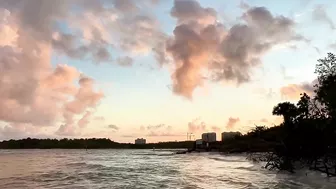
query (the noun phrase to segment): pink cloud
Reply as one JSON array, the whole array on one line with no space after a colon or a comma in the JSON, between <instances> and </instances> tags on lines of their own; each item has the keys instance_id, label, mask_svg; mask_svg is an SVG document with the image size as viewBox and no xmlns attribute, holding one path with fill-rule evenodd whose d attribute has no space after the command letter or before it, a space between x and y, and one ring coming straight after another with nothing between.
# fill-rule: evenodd
<instances>
[{"instance_id":1,"label":"pink cloud","mask_svg":"<svg viewBox=\"0 0 336 189\"><path fill-rule=\"evenodd\" d=\"M79 84L80 86L76 95L75 95L73 100L69 102L65 105L67 111L68 111L75 114L80 114L84 112L87 108L94 108L97 104L104 96L105 95L101 92L95 92L93 88L93 83L94 83L93 79L86 77L81 77L79 80Z\"/></svg>"},{"instance_id":2,"label":"pink cloud","mask_svg":"<svg viewBox=\"0 0 336 189\"><path fill-rule=\"evenodd\" d=\"M29 138L27 137L34 138L54 138L56 137L52 134L46 131L44 128L32 125L32 124L13 123L6 125L5 125L1 127L0 125L0 140L18 139Z\"/></svg>"},{"instance_id":3,"label":"pink cloud","mask_svg":"<svg viewBox=\"0 0 336 189\"><path fill-rule=\"evenodd\" d=\"M314 80L314 81L310 83L292 84L285 86L280 89L280 91L282 98L288 98L286 99L296 100L300 98L300 94L305 93L306 93L309 95L313 95L314 93L314 86L317 82L317 80Z\"/></svg>"},{"instance_id":4,"label":"pink cloud","mask_svg":"<svg viewBox=\"0 0 336 189\"><path fill-rule=\"evenodd\" d=\"M166 54L171 56L173 60L174 70L172 76L173 88L173 92L177 94L191 99L195 88L199 87L203 85L203 80L207 78L214 81L233 81L239 84L250 81L250 76L252 69L261 63L261 57L275 46L287 43L293 41L308 41L294 31L294 21L289 18L282 16L273 16L270 11L264 7L248 7L240 17L245 21L244 24L235 24L226 30L222 23L218 22L217 13L214 9L202 7L196 0L189 0L181 1L175 0L173 8L171 10L171 15L178 20L172 36L166 41ZM208 74L203 74L205 69ZM161 57L160 60L166 60Z\"/></svg>"},{"instance_id":5,"label":"pink cloud","mask_svg":"<svg viewBox=\"0 0 336 189\"><path fill-rule=\"evenodd\" d=\"M164 33L158 20L149 14L147 4L141 1L126 0L110 1L43 1L23 1L4 0L0 2L0 83L0 120L12 124L31 124L37 127L61 125L56 133L67 135L78 134L89 122L94 117L93 113L104 97L103 92L95 90L95 79L86 76L74 67L64 64L59 64L54 68L50 61L52 53L56 52L74 59L85 60L89 59L96 63L103 62L111 62L124 66L131 66L135 57L141 54L154 53L160 65L167 63L172 63L173 70L171 76L173 93L191 99L196 88L203 85L204 81L208 79L215 81L234 81L239 84L249 81L252 69L260 64L262 55L271 50L274 46L293 41L303 41L303 37L293 31L294 23L291 19L281 16L272 15L270 11L263 7L246 7L241 17L244 22L226 28L219 20L217 13L213 8L202 7L196 0L174 1L170 14L177 21L172 35ZM194 133L206 130L206 123L190 122L187 128ZM59 28L55 27L59 22L66 23L70 30L66 33ZM289 94L292 87L283 88L283 93ZM122 52L120 57L110 54L115 51ZM75 13L68 10L77 9Z\"/></svg>"},{"instance_id":6,"label":"pink cloud","mask_svg":"<svg viewBox=\"0 0 336 189\"><path fill-rule=\"evenodd\" d=\"M212 125L211 130L215 132L220 132L221 131L220 127L214 126L213 127Z\"/></svg>"},{"instance_id":7,"label":"pink cloud","mask_svg":"<svg viewBox=\"0 0 336 189\"><path fill-rule=\"evenodd\" d=\"M93 119L97 121L105 121L105 118L102 116L95 116Z\"/></svg>"},{"instance_id":8,"label":"pink cloud","mask_svg":"<svg viewBox=\"0 0 336 189\"><path fill-rule=\"evenodd\" d=\"M60 126L59 129L54 133L61 136L77 136L81 135L81 134L77 128L73 125L70 125L64 124Z\"/></svg>"},{"instance_id":9,"label":"pink cloud","mask_svg":"<svg viewBox=\"0 0 336 189\"><path fill-rule=\"evenodd\" d=\"M90 116L84 113L91 109L95 108L103 97L103 93L94 91L94 80L84 76L75 68L65 64L60 64L53 68L51 64L52 45L45 39L51 36L49 25L52 19L49 15L44 20L48 22L32 23L28 23L37 27L33 28L38 30L44 34L37 35L36 30L27 30L28 26L17 20L23 19L22 14L17 14L14 9L10 11L4 9L0 9L5 14L0 14L0 20L14 20L17 22L0 22L0 27L14 28L10 31L16 32L17 38L9 42L5 41L0 41L0 68L1 72L0 79L0 120L9 123L10 126L6 127L6 131L12 131L34 135L35 132L39 132L35 128L46 126L55 126L62 122L62 125L57 133L78 133L77 130L86 125ZM83 116L78 122L80 127L73 125L76 115ZM32 127L25 126L23 130L14 125L20 124L33 125ZM7 38L6 34L0 33L0 39ZM74 84L78 81L79 87ZM58 11L56 6L54 11ZM44 12L40 14L49 14Z\"/></svg>"},{"instance_id":10,"label":"pink cloud","mask_svg":"<svg viewBox=\"0 0 336 189\"><path fill-rule=\"evenodd\" d=\"M205 123L205 122L199 120L201 119L194 119L194 120L188 123L188 131L194 133L198 133L206 131L207 127Z\"/></svg>"},{"instance_id":11,"label":"pink cloud","mask_svg":"<svg viewBox=\"0 0 336 189\"><path fill-rule=\"evenodd\" d=\"M230 117L227 123L226 128L229 130L235 129L234 128L237 124L238 122L239 124L240 120L241 119L237 118Z\"/></svg>"},{"instance_id":12,"label":"pink cloud","mask_svg":"<svg viewBox=\"0 0 336 189\"><path fill-rule=\"evenodd\" d=\"M91 115L92 113L88 111L83 115L83 117L78 121L77 125L81 128L83 128L87 126L90 122Z\"/></svg>"}]
</instances>

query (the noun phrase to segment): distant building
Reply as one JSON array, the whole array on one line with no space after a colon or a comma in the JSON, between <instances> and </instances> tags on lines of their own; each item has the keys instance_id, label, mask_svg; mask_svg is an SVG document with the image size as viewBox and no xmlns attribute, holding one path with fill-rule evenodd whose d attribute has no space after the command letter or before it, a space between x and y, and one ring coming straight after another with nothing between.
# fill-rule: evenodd
<instances>
[{"instance_id":1,"label":"distant building","mask_svg":"<svg viewBox=\"0 0 336 189\"><path fill-rule=\"evenodd\" d=\"M141 138L137 138L135 141L135 144L146 144L146 139Z\"/></svg>"},{"instance_id":2,"label":"distant building","mask_svg":"<svg viewBox=\"0 0 336 189\"><path fill-rule=\"evenodd\" d=\"M202 148L203 144L203 140L202 139L198 139L195 141L197 150L198 148Z\"/></svg>"},{"instance_id":3,"label":"distant building","mask_svg":"<svg viewBox=\"0 0 336 189\"><path fill-rule=\"evenodd\" d=\"M197 139L196 141L196 145L200 145L203 144L203 140L201 139Z\"/></svg>"},{"instance_id":4,"label":"distant building","mask_svg":"<svg viewBox=\"0 0 336 189\"><path fill-rule=\"evenodd\" d=\"M229 139L232 139L236 137L237 136L241 136L241 133L239 132L224 132L220 135L222 135L221 138L222 136L222 141Z\"/></svg>"},{"instance_id":5,"label":"distant building","mask_svg":"<svg viewBox=\"0 0 336 189\"><path fill-rule=\"evenodd\" d=\"M209 133L203 133L202 136L202 140L206 142L215 142L216 140L216 133L215 132L211 132Z\"/></svg>"}]
</instances>

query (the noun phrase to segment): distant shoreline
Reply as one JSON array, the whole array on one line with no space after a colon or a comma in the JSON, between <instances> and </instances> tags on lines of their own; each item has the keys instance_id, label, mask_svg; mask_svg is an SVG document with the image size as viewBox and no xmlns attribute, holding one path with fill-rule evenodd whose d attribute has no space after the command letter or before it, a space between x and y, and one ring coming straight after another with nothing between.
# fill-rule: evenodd
<instances>
[{"instance_id":1,"label":"distant shoreline","mask_svg":"<svg viewBox=\"0 0 336 189\"><path fill-rule=\"evenodd\" d=\"M74 139L41 139L25 138L27 139L13 140L6 140L0 142L0 149L154 149L152 148L159 149L187 149L193 147L194 141L189 141L167 142L163 142L143 144L121 143L115 142L109 139L103 138Z\"/></svg>"},{"instance_id":2,"label":"distant shoreline","mask_svg":"<svg viewBox=\"0 0 336 189\"><path fill-rule=\"evenodd\" d=\"M163 142L142 144L124 143L118 143L106 138L99 138L77 139L38 139L30 138L15 140L6 140L0 142L0 149L152 149L156 150L165 149L170 149L175 150L182 149L189 150L185 152L219 152L231 154L232 153L238 154L242 153L255 152L270 152L273 146L264 141L250 140L252 139L245 140L244 136L236 139L228 140L225 142L220 141L209 143L209 148L195 148L195 141L185 141Z\"/></svg>"}]
</instances>

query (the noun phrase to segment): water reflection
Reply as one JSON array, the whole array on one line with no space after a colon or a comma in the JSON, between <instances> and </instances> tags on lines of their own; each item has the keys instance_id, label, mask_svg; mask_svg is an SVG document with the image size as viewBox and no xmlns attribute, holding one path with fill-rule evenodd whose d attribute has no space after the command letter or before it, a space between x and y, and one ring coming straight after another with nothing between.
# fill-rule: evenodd
<instances>
[{"instance_id":1,"label":"water reflection","mask_svg":"<svg viewBox=\"0 0 336 189\"><path fill-rule=\"evenodd\" d=\"M326 179L317 173L301 174L296 175L280 174L261 169L261 165L246 161L244 156L225 156L214 153L203 153L172 155L172 151L130 150L16 150L9 150L7 151L0 151L0 188L118 188L224 188L228 189L233 188L330 188L336 188L336 182L331 179Z\"/></svg>"}]
</instances>

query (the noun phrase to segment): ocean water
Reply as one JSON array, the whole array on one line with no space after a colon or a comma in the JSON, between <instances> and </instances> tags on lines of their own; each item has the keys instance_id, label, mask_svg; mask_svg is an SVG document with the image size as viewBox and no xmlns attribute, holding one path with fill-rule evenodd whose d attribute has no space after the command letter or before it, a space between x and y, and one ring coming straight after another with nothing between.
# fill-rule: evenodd
<instances>
[{"instance_id":1,"label":"ocean water","mask_svg":"<svg viewBox=\"0 0 336 189\"><path fill-rule=\"evenodd\" d=\"M315 172L301 172L294 174L280 173L263 169L261 164L247 161L245 156L241 155L233 155L227 156L216 153L198 153L174 155L172 151L131 150L68 150L54 149L56 150L0 150L0 189L18 189L23 188L28 189L57 188L82 189L115 188L144 188L148 189L153 188L177 188L192 189L202 188L206 189L217 188L229 189L270 188L336 188L336 179L332 178L326 178L323 174Z\"/></svg>"}]
</instances>

